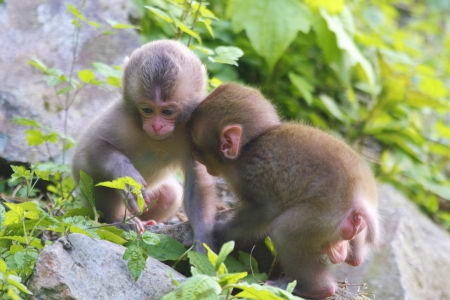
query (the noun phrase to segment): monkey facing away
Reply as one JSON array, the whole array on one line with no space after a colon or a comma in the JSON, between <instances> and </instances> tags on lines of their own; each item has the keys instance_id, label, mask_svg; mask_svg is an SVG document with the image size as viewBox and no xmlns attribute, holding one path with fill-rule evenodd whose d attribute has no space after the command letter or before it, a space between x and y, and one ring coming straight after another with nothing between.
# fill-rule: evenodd
<instances>
[{"instance_id":1,"label":"monkey facing away","mask_svg":"<svg viewBox=\"0 0 450 300\"><path fill-rule=\"evenodd\" d=\"M145 225L164 220L173 215L180 207L183 189L174 177L174 170L181 167L184 171L185 179L184 195L186 211L197 239L203 242L210 242L208 236L213 219L215 206L211 199L214 195L213 183L205 168L192 160L186 124L191 113L204 97L207 82L205 69L196 55L180 42L167 40L162 40L148 43L133 51L125 66L123 80L123 99L114 103L102 113L86 130L80 140L73 159L73 174L77 180L81 169L90 175L95 182L107 181L126 176L130 176L144 186L143 197L150 208L142 213L137 207L135 198L130 196L125 202L121 197L120 193L115 190L99 186L95 187L96 208L102 212L102 220L109 223L117 223L123 221L126 216L141 214L131 220L141 233L144 229ZM211 216L209 221L206 216Z\"/></svg>"},{"instance_id":2,"label":"monkey facing away","mask_svg":"<svg viewBox=\"0 0 450 300\"><path fill-rule=\"evenodd\" d=\"M327 256L332 263L344 262L356 266L363 262L367 246L376 243L378 234L377 197L376 183L369 167L357 153L344 143L320 130L296 123L281 123L275 109L257 90L235 84L225 84L213 91L195 110L189 123L195 155L207 168L209 173L224 177L240 200L241 205L233 218L228 222L215 224L214 237L219 244L229 240L246 243L255 241L267 234L271 237L277 250L279 260L287 280L297 279L296 294L307 297L326 297L335 293L336 285L323 258Z\"/></svg>"}]
</instances>

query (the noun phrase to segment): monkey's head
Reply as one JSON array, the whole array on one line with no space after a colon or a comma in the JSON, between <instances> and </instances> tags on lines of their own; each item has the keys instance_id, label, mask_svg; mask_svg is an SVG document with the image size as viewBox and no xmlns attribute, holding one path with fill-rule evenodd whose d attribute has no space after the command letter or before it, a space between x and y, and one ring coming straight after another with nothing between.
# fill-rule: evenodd
<instances>
[{"instance_id":1,"label":"monkey's head","mask_svg":"<svg viewBox=\"0 0 450 300\"><path fill-rule=\"evenodd\" d=\"M125 67L123 81L123 97L127 107L131 114L135 115L142 128L152 139L159 140L165 139L172 135L178 124L186 122L194 109L205 96L206 84L206 70L195 54L180 42L167 40L160 40L143 45L132 53Z\"/></svg>"},{"instance_id":2,"label":"monkey's head","mask_svg":"<svg viewBox=\"0 0 450 300\"><path fill-rule=\"evenodd\" d=\"M267 130L277 125L281 122L277 113L274 107L258 90L241 85L232 83L228 83L220 86L211 93L194 111L188 124L191 135L195 157L208 168L208 172L213 175L217 175L221 173L224 165L231 160L238 159L242 148L249 142Z\"/></svg>"}]
</instances>

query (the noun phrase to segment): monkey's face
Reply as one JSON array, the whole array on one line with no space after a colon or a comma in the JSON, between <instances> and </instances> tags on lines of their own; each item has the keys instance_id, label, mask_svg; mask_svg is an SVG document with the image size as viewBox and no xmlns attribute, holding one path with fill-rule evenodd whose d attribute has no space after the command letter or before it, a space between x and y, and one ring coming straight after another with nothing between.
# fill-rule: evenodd
<instances>
[{"instance_id":1,"label":"monkey's face","mask_svg":"<svg viewBox=\"0 0 450 300\"><path fill-rule=\"evenodd\" d=\"M180 114L180 110L178 106L172 103L155 103L147 101L138 103L138 110L141 117L143 130L145 131L147 135L156 140L163 140L171 136L174 131L176 124L178 118Z\"/></svg>"}]
</instances>

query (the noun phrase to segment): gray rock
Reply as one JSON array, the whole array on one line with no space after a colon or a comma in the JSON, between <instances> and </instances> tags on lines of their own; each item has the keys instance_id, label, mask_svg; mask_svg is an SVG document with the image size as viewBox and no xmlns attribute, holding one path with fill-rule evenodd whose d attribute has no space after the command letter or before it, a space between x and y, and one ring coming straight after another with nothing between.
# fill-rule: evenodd
<instances>
[{"instance_id":1,"label":"gray rock","mask_svg":"<svg viewBox=\"0 0 450 300\"><path fill-rule=\"evenodd\" d=\"M38 58L50 67L60 69L68 74L73 56L74 36L74 28L71 23L73 16L66 11L66 3L74 3L87 17L103 24L109 19L123 24L128 22L129 0L112 0L91 1L71 0L67 1L53 0L21 0L19 1L6 1L0 5L0 82L0 156L9 160L28 161L46 160L48 156L42 149L34 147L28 148L24 139L24 127L16 125L11 121L14 116L32 118L63 133L64 115L62 110L64 99L55 95L54 89L48 86L40 72L26 62L32 58ZM74 68L75 74L79 70L90 67L92 62L99 62L107 64L121 65L125 57L140 44L138 36L133 30L124 30L112 35L100 35L100 31L88 26L83 26L80 32L76 63ZM105 89L90 87L81 91L70 109L68 120L68 135L76 138L81 126L109 102L121 96L119 89ZM53 148L53 155L58 154L61 150Z\"/></svg>"},{"instance_id":2,"label":"gray rock","mask_svg":"<svg viewBox=\"0 0 450 300\"><path fill-rule=\"evenodd\" d=\"M337 278L342 281L346 279L351 283L360 283L365 282L375 299L401 299L410 300L423 299L438 300L450 299L449 271L450 267L450 235L435 224L420 212L415 205L403 197L400 193L390 186L385 185L380 187L380 211L382 219L383 240L378 250L372 253L371 258L361 267L352 267L345 265L338 265Z\"/></svg>"},{"instance_id":3,"label":"gray rock","mask_svg":"<svg viewBox=\"0 0 450 300\"><path fill-rule=\"evenodd\" d=\"M149 258L145 268L136 283L132 278L122 257L125 248L107 241L94 239L80 234L73 234L60 239L52 245L44 248L39 257L34 274L28 286L34 295L34 299L85 299L126 300L124 299L136 300L140 299L145 300L159 299L174 288L172 284L173 280L182 281L184 277L169 267L154 259Z\"/></svg>"}]
</instances>

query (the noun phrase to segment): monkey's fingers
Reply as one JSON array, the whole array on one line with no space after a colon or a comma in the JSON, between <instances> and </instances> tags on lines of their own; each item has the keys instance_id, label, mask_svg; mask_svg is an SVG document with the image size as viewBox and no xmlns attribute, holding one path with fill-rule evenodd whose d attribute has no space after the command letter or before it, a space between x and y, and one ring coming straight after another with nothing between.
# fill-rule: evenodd
<instances>
[{"instance_id":1,"label":"monkey's fingers","mask_svg":"<svg viewBox=\"0 0 450 300\"><path fill-rule=\"evenodd\" d=\"M130 218L130 223L135 226L136 232L137 232L141 234L145 231L145 222L141 221L139 218L135 217L131 219Z\"/></svg>"}]
</instances>

